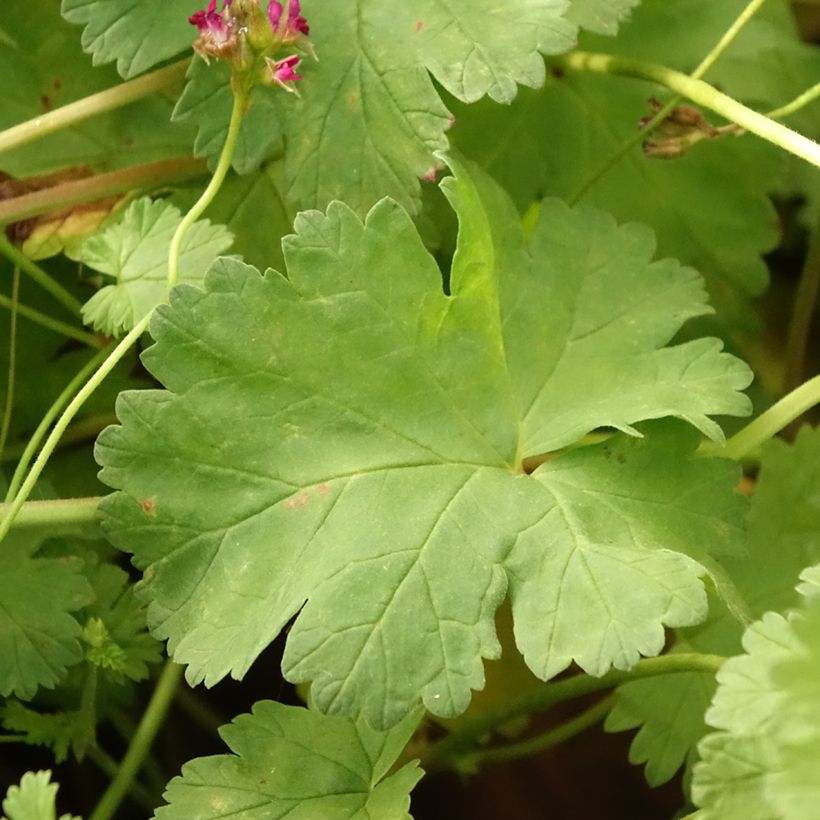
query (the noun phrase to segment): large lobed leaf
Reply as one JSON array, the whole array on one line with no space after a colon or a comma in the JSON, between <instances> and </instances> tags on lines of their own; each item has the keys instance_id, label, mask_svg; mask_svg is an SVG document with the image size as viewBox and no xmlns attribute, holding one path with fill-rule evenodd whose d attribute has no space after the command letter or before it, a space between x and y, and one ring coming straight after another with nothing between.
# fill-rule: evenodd
<instances>
[{"instance_id":1,"label":"large lobed leaf","mask_svg":"<svg viewBox=\"0 0 820 820\"><path fill-rule=\"evenodd\" d=\"M396 724L422 698L428 710L451 717L467 708L470 690L483 684L482 658L498 657L493 615L509 589L514 613L516 640L530 667L549 678L574 660L595 675L663 648L663 627L703 620L706 602L697 559L711 549L731 548L738 537L743 500L733 492L736 466L721 460L692 458L697 436L680 425L650 425L646 438L618 437L544 462L530 477L523 470L524 458L560 448L605 425L639 437L634 423L664 417L682 418L719 440L720 428L708 416L749 411L741 393L750 373L708 338L664 348L684 321L707 310L699 277L673 261L652 262L652 234L638 225L619 227L606 214L550 201L528 242L510 201L487 178L458 164L457 177L445 186L462 223L448 294L407 215L392 202L382 201L364 222L338 202L325 213L303 213L286 243L287 279L272 271L265 276L235 260L218 261L205 280L205 290L178 287L152 325L157 343L144 356L146 366L168 389L124 394L118 407L123 426L107 430L98 441L98 457L109 485L122 490L104 502L105 529L145 570L150 624L177 659L189 665L188 678L212 684L229 673L239 677L296 613L282 664L290 681L312 680L315 703L325 712L364 713L374 727Z\"/></svg>"},{"instance_id":2,"label":"large lobed leaf","mask_svg":"<svg viewBox=\"0 0 820 820\"><path fill-rule=\"evenodd\" d=\"M723 559L724 567L754 615L760 617L769 610L782 611L798 603L794 587L803 568L820 560L820 430L803 428L793 446L777 439L769 442L763 451L750 513L747 555ZM634 763L646 763L646 778L651 785L657 785L671 778L684 762L696 758L695 746L707 731L704 714L715 690L714 677L702 673L686 673L649 680L634 681L619 687L617 703L607 721L607 729L617 731L640 727L631 747L630 758ZM682 630L673 651L694 651L732 655L741 652L742 628L721 603L715 600L708 622L694 628Z\"/></svg>"},{"instance_id":3,"label":"large lobed leaf","mask_svg":"<svg viewBox=\"0 0 820 820\"><path fill-rule=\"evenodd\" d=\"M409 792L423 774L414 761L388 775L420 720L417 711L386 733L376 732L361 721L323 716L305 709L263 700L254 704L252 714L241 715L219 732L235 754L197 758L184 765L181 777L172 779L164 796L170 805L157 809L156 820L213 820L230 817L257 818L286 817L298 820L325 818L336 820L409 820Z\"/></svg>"}]
</instances>

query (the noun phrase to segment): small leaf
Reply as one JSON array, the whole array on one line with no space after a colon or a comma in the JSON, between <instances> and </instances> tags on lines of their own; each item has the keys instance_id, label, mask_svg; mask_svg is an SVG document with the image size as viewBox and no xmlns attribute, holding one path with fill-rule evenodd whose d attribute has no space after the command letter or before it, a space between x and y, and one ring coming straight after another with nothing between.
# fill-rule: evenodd
<instances>
[{"instance_id":1,"label":"small leaf","mask_svg":"<svg viewBox=\"0 0 820 820\"><path fill-rule=\"evenodd\" d=\"M403 820L409 820L409 793L422 774L415 761L386 776L418 724L420 715L417 711L386 734L373 731L364 722L324 716L308 710L268 701L254 703L252 714L241 715L219 731L234 754L193 759L183 767L182 776L172 779L164 796L170 805L157 809L156 820L206 820L238 816L303 818Z\"/></svg>"},{"instance_id":2,"label":"small leaf","mask_svg":"<svg viewBox=\"0 0 820 820\"><path fill-rule=\"evenodd\" d=\"M83 320L105 334L115 336L130 330L150 311L166 299L168 271L167 262L171 240L182 218L178 209L164 202L143 198L132 203L119 219L85 241L75 252L78 260L116 280L116 284L106 285L83 306ZM207 269L215 258L230 247L233 236L224 228L203 219L191 226L182 243L180 258L180 280L200 284Z\"/></svg>"},{"instance_id":3,"label":"small leaf","mask_svg":"<svg viewBox=\"0 0 820 820\"><path fill-rule=\"evenodd\" d=\"M76 736L78 713L66 711L54 712L41 712L28 708L18 701L10 699L0 710L0 717L3 727L10 732L24 734L24 742L31 745L47 746L54 755L56 764L66 760L69 748Z\"/></svg>"},{"instance_id":4,"label":"small leaf","mask_svg":"<svg viewBox=\"0 0 820 820\"><path fill-rule=\"evenodd\" d=\"M134 77L149 68L189 48L195 39L195 32L186 19L202 4L194 0L183 2L162 0L91 0L62 0L61 12L64 18L72 23L83 25L82 48L93 55L95 66L116 60L119 73L126 79Z\"/></svg>"},{"instance_id":5,"label":"small leaf","mask_svg":"<svg viewBox=\"0 0 820 820\"><path fill-rule=\"evenodd\" d=\"M86 579L80 574L77 559L52 559L32 557L36 547L29 539L12 536L6 538L0 551L0 689L0 695L6 696L12 693L23 699L31 699L40 685L51 688L64 676L67 667L80 661L83 655L78 640L82 628L71 614L88 603L93 595Z\"/></svg>"},{"instance_id":6,"label":"small leaf","mask_svg":"<svg viewBox=\"0 0 820 820\"><path fill-rule=\"evenodd\" d=\"M56 808L55 804L58 785L50 782L51 771L47 771L27 772L23 775L19 786L14 785L10 786L2 805L3 811L7 816L3 820L56 820ZM81 819L64 813L58 820L79 820Z\"/></svg>"}]
</instances>

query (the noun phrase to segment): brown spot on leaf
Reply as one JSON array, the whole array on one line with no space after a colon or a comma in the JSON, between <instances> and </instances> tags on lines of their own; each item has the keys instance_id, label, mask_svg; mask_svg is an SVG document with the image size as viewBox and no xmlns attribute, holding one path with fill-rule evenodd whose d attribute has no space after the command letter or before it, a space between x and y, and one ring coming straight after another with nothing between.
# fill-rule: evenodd
<instances>
[{"instance_id":1,"label":"brown spot on leaf","mask_svg":"<svg viewBox=\"0 0 820 820\"><path fill-rule=\"evenodd\" d=\"M146 497L140 499L140 505L144 514L150 516L156 516L156 500L153 498Z\"/></svg>"},{"instance_id":2,"label":"brown spot on leaf","mask_svg":"<svg viewBox=\"0 0 820 820\"><path fill-rule=\"evenodd\" d=\"M40 98L40 104L42 108L46 111L52 110L53 105L52 101L49 95L43 94Z\"/></svg>"},{"instance_id":3,"label":"brown spot on leaf","mask_svg":"<svg viewBox=\"0 0 820 820\"><path fill-rule=\"evenodd\" d=\"M52 85L55 91L57 91L61 90L62 86L62 81L59 77L55 77L52 83Z\"/></svg>"},{"instance_id":4,"label":"brown spot on leaf","mask_svg":"<svg viewBox=\"0 0 820 820\"><path fill-rule=\"evenodd\" d=\"M284 507L289 510L294 510L297 505L296 499L292 497L287 499L286 499L284 503Z\"/></svg>"},{"instance_id":5,"label":"brown spot on leaf","mask_svg":"<svg viewBox=\"0 0 820 820\"><path fill-rule=\"evenodd\" d=\"M418 20L415 25L415 30L417 33L422 31L425 25L423 20Z\"/></svg>"},{"instance_id":6,"label":"brown spot on leaf","mask_svg":"<svg viewBox=\"0 0 820 820\"><path fill-rule=\"evenodd\" d=\"M298 499L300 506L306 506L310 500L310 496L307 492L303 492L299 495L299 499Z\"/></svg>"},{"instance_id":7,"label":"brown spot on leaf","mask_svg":"<svg viewBox=\"0 0 820 820\"><path fill-rule=\"evenodd\" d=\"M348 98L348 101L351 107L356 107L358 104L359 99L357 95L355 94L350 94Z\"/></svg>"},{"instance_id":8,"label":"brown spot on leaf","mask_svg":"<svg viewBox=\"0 0 820 820\"><path fill-rule=\"evenodd\" d=\"M317 495L326 495L329 491L329 485L325 483L319 485L316 489Z\"/></svg>"}]
</instances>

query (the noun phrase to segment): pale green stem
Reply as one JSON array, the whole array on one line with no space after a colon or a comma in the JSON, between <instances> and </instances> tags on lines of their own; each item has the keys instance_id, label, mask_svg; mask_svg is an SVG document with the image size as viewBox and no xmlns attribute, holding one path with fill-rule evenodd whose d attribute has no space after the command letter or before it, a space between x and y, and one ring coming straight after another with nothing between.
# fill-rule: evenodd
<instances>
[{"instance_id":1,"label":"pale green stem","mask_svg":"<svg viewBox=\"0 0 820 820\"><path fill-rule=\"evenodd\" d=\"M86 381L106 359L113 349L113 343L93 357L77 374L64 389L53 403L28 441L17 465L9 485L5 499L7 503L11 501L17 493L23 481L27 468L38 448L52 424L59 414Z\"/></svg>"},{"instance_id":2,"label":"pale green stem","mask_svg":"<svg viewBox=\"0 0 820 820\"><path fill-rule=\"evenodd\" d=\"M225 143L212 179L201 196L182 220L172 239L169 251L168 270L168 290L172 288L179 282L179 261L182 242L188 231L215 198L230 168L241 126L242 118L246 110L248 97L246 92L237 91L234 95L231 117Z\"/></svg>"},{"instance_id":3,"label":"pale green stem","mask_svg":"<svg viewBox=\"0 0 820 820\"><path fill-rule=\"evenodd\" d=\"M508 701L496 710L481 715L448 737L430 746L422 756L421 768L451 768L465 751L490 732L516 718L534 713L542 712L561 702L617 686L628 681L668 674L694 672L700 672L714 675L727 659L721 656L693 653L678 653L640 660L632 669L625 671L613 670L601 677L594 677L584 674L549 683L515 700Z\"/></svg>"},{"instance_id":4,"label":"pale green stem","mask_svg":"<svg viewBox=\"0 0 820 820\"><path fill-rule=\"evenodd\" d=\"M0 132L0 152L21 146L105 112L117 109L145 97L156 94L179 85L183 79L190 60L183 60L107 90L88 96Z\"/></svg>"},{"instance_id":5,"label":"pale green stem","mask_svg":"<svg viewBox=\"0 0 820 820\"><path fill-rule=\"evenodd\" d=\"M15 266L13 271L12 294L10 309L11 313L10 327L9 360L6 397L3 419L0 425L0 459L5 448L8 436L13 408L16 366L17 328L17 321L19 306L19 296L20 274L19 267Z\"/></svg>"},{"instance_id":6,"label":"pale green stem","mask_svg":"<svg viewBox=\"0 0 820 820\"><path fill-rule=\"evenodd\" d=\"M586 179L568 201L573 204L580 200L586 192L630 151L634 146L643 141L669 116L682 100L682 96L676 96L667 103L638 131L610 155L601 166ZM766 0L751 0L722 37L690 75L694 79L700 79L712 67Z\"/></svg>"},{"instance_id":7,"label":"pale green stem","mask_svg":"<svg viewBox=\"0 0 820 820\"><path fill-rule=\"evenodd\" d=\"M97 765L100 770L111 779L116 776L118 765L116 761L106 752L100 747L96 745L92 745L86 751L87 756ZM142 805L144 809L152 813L155 807L155 803L147 789L143 785L136 781L129 784L128 793L134 800Z\"/></svg>"},{"instance_id":8,"label":"pale green stem","mask_svg":"<svg viewBox=\"0 0 820 820\"><path fill-rule=\"evenodd\" d=\"M168 660L160 677L155 690L138 726L133 738L114 778L88 820L110 820L115 814L130 785L137 775L164 720L182 675L183 667Z\"/></svg>"},{"instance_id":9,"label":"pale green stem","mask_svg":"<svg viewBox=\"0 0 820 820\"><path fill-rule=\"evenodd\" d=\"M21 252L6 236L4 231L0 230L0 253L7 257L13 264L17 265L36 282L53 296L74 314L81 317L81 303L69 292L51 277L40 267Z\"/></svg>"},{"instance_id":10,"label":"pale green stem","mask_svg":"<svg viewBox=\"0 0 820 820\"><path fill-rule=\"evenodd\" d=\"M701 80L693 79L687 75L660 65L610 55L576 51L557 59L558 63L566 68L627 76L650 81L660 84L719 114L728 120L816 166L820 168L820 144L745 106Z\"/></svg>"},{"instance_id":11,"label":"pale green stem","mask_svg":"<svg viewBox=\"0 0 820 820\"><path fill-rule=\"evenodd\" d=\"M36 460L12 501L9 513L0 524L0 542L4 539L12 525L17 514L29 496L65 430L87 400L137 341L149 325L150 312L122 339L100 365L67 406L49 434Z\"/></svg>"},{"instance_id":12,"label":"pale green stem","mask_svg":"<svg viewBox=\"0 0 820 820\"><path fill-rule=\"evenodd\" d=\"M14 523L14 530L27 530L69 532L80 530L94 529L97 524L97 508L102 497L88 497L86 498L61 499L27 502L16 516ZM11 503L0 503L0 516L6 516L11 508Z\"/></svg>"},{"instance_id":13,"label":"pale green stem","mask_svg":"<svg viewBox=\"0 0 820 820\"><path fill-rule=\"evenodd\" d=\"M473 771L483 765L488 764L509 762L533 756L574 737L597 724L605 718L614 705L615 697L608 697L585 710L578 715L558 725L535 737L522 741L485 749L479 749L474 752L466 754L458 764L458 768L467 771Z\"/></svg>"},{"instance_id":14,"label":"pale green stem","mask_svg":"<svg viewBox=\"0 0 820 820\"><path fill-rule=\"evenodd\" d=\"M103 347L105 343L100 337L49 316L25 305L17 303L17 312L20 316L54 332L76 340L96 349ZM12 310L13 301L0 293L0 307Z\"/></svg>"},{"instance_id":15,"label":"pale green stem","mask_svg":"<svg viewBox=\"0 0 820 820\"><path fill-rule=\"evenodd\" d=\"M207 172L206 161L190 156L181 156L70 181L8 199L0 202L0 225L12 223L80 204L91 202L125 193L151 190L164 185L181 183L201 176Z\"/></svg>"},{"instance_id":16,"label":"pale green stem","mask_svg":"<svg viewBox=\"0 0 820 820\"><path fill-rule=\"evenodd\" d=\"M61 439L58 448L62 449L78 443L83 443L95 439L103 429L108 426L118 424L116 413L104 413L85 417L71 424ZM4 462L11 461L18 461L26 451L26 443L19 441L10 444L2 454L0 461Z\"/></svg>"},{"instance_id":17,"label":"pale green stem","mask_svg":"<svg viewBox=\"0 0 820 820\"><path fill-rule=\"evenodd\" d=\"M773 119L781 119L787 117L811 103L820 96L820 83L817 83L790 102L768 113L768 116Z\"/></svg>"},{"instance_id":18,"label":"pale green stem","mask_svg":"<svg viewBox=\"0 0 820 820\"><path fill-rule=\"evenodd\" d=\"M804 377L806 353L813 319L817 306L820 293L820 224L818 224L810 236L809 246L798 286L795 294L789 326L785 353L784 386L786 390L793 389L802 383Z\"/></svg>"},{"instance_id":19,"label":"pale green stem","mask_svg":"<svg viewBox=\"0 0 820 820\"><path fill-rule=\"evenodd\" d=\"M791 392L732 437L722 446L713 442L706 442L699 447L698 452L705 455L740 460L753 453L762 445L802 415L820 402L820 374Z\"/></svg>"}]
</instances>

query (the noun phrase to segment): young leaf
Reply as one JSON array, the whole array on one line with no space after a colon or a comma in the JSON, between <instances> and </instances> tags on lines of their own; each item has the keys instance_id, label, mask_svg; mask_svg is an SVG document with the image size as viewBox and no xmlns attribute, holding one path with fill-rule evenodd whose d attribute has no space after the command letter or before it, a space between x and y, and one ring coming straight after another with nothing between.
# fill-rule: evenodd
<instances>
[{"instance_id":1,"label":"young leaf","mask_svg":"<svg viewBox=\"0 0 820 820\"><path fill-rule=\"evenodd\" d=\"M363 721L323 716L309 710L264 700L253 705L252 714L241 715L219 732L234 754L193 759L183 767L182 776L172 779L164 796L170 805L157 809L156 820L206 820L240 815L250 817L326 818L358 820L409 820L409 792L423 774L414 761L387 775L418 724L420 715L416 711L387 733L376 732Z\"/></svg>"},{"instance_id":2,"label":"young leaf","mask_svg":"<svg viewBox=\"0 0 820 820\"><path fill-rule=\"evenodd\" d=\"M82 42L83 49L92 54L95 65L116 61L118 71L126 80L190 47L195 38L193 30L187 19L201 4L194 0L179 3L165 0L140 0L139 4L130 0L62 0L61 12L65 19L72 23L83 25Z\"/></svg>"},{"instance_id":3,"label":"young leaf","mask_svg":"<svg viewBox=\"0 0 820 820\"><path fill-rule=\"evenodd\" d=\"M83 658L79 642L80 626L71 614L91 601L92 593L87 581L79 572L76 559L50 559L33 557L39 543L29 537L12 535L6 538L0 551L0 689L0 695L6 696L12 693L23 699L31 699L39 686L53 688L65 673L68 666Z\"/></svg>"},{"instance_id":4,"label":"young leaf","mask_svg":"<svg viewBox=\"0 0 820 820\"><path fill-rule=\"evenodd\" d=\"M800 591L809 596L802 608L788 619L771 612L747 630L742 641L746 654L729 660L718 674L719 686L706 720L719 731L705 737L698 748L703 760L693 768L692 796L704 820L739 816L753 820L809 820L815 816L820 792L815 766L820 750L820 730L815 719L820 705L817 683L820 673L820 589L807 578Z\"/></svg>"},{"instance_id":5,"label":"young leaf","mask_svg":"<svg viewBox=\"0 0 820 820\"><path fill-rule=\"evenodd\" d=\"M77 712L64 711L56 712L41 712L27 707L15 700L9 700L0 711L0 719L5 730L25 735L23 742L32 745L40 745L49 747L57 763L63 762L66 758L71 744L74 739L77 716Z\"/></svg>"},{"instance_id":6,"label":"young leaf","mask_svg":"<svg viewBox=\"0 0 820 820\"><path fill-rule=\"evenodd\" d=\"M105 527L116 545L132 551L146 572L150 627L188 667L189 680L211 684L230 672L237 677L296 613L282 665L291 681L313 680L313 698L322 711L364 715L377 728L395 724L421 699L440 717L459 714L483 679L481 658L498 656L493 614L511 583L517 640L534 672L552 676L574 659L596 674L661 650L664 624L693 624L706 614L698 556L734 544L744 503L733 491L737 468L729 462L688 458L698 436L661 426L644 441L618 441L563 456L526 476L523 459L572 443L597 426L617 427L635 436L638 421L677 415L714 437L722 435L709 414L747 412L748 369L709 339L663 348L686 318L705 312L703 289L695 273L669 260L652 264L652 234L636 225L619 228L605 214L549 202L528 244L509 200L489 180L458 165L458 178L447 186L462 223L448 297L436 264L423 247L407 214L387 200L374 207L364 224L343 204L301 215L286 245L288 279L223 259L208 273L204 291L179 287L152 326L157 343L143 360L168 391L124 394L117 409L124 426L110 429L97 442L103 480L123 491L104 502Z\"/></svg>"},{"instance_id":7,"label":"young leaf","mask_svg":"<svg viewBox=\"0 0 820 820\"><path fill-rule=\"evenodd\" d=\"M56 809L55 804L58 787L57 783L50 783L51 771L26 772L23 776L19 786L15 785L10 786L1 807L6 816L2 820L56 820ZM80 820L80 818L65 814L60 816L59 820Z\"/></svg>"},{"instance_id":8,"label":"young leaf","mask_svg":"<svg viewBox=\"0 0 820 820\"><path fill-rule=\"evenodd\" d=\"M820 484L820 430L803 428L792 446L780 440L769 441L763 451L750 513L747 555L722 559L725 568L754 615L759 617L769 610L782 611L798 603L794 588L803 567L820 560L820 506L817 501ZM670 779L685 761L694 759L696 745L708 730L703 716L716 688L713 677L702 673L683 673L651 680L635 681L619 687L617 702L607 721L607 730L621 731L641 726L629 753L633 763L646 763L646 777L651 786L658 785ZM695 651L728 655L737 654L741 648L742 629L721 603L714 600L709 620L703 625L682 631L673 651Z\"/></svg>"},{"instance_id":9,"label":"young leaf","mask_svg":"<svg viewBox=\"0 0 820 820\"><path fill-rule=\"evenodd\" d=\"M132 203L120 219L84 241L77 251L78 260L95 269L114 278L117 283L103 286L83 307L83 321L107 335L115 336L128 331L153 308L165 300L168 274L167 263L171 240L182 218L178 209L162 201L143 198ZM224 227L203 220L193 224L182 243L180 258L180 280L200 284L205 271L212 261L232 245L233 237Z\"/></svg>"},{"instance_id":10,"label":"young leaf","mask_svg":"<svg viewBox=\"0 0 820 820\"><path fill-rule=\"evenodd\" d=\"M362 214L381 196L390 195L409 210L419 197L419 181L434 165L433 152L447 147L445 135L451 119L429 75L459 99L469 103L486 95L505 104L512 100L519 84L536 87L544 82L545 70L542 55L568 51L575 43L575 26L563 19L566 0L517 0L501 5L491 0L459 0L447 3L430 0L409 4L401 0L355 0L342 11L330 2L303 3L319 62L304 62L300 98L289 98L265 115L259 114L260 141L269 140L283 123L287 139L286 162L290 198L300 207L326 207L333 199L341 198ZM228 122L226 111L199 105L188 114L190 106L211 94L228 94L226 78L222 92L216 92L206 70L193 69L191 85L177 111L202 124L198 150L221 148Z\"/></svg>"}]
</instances>

